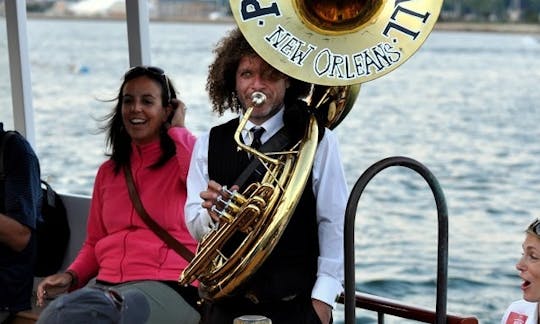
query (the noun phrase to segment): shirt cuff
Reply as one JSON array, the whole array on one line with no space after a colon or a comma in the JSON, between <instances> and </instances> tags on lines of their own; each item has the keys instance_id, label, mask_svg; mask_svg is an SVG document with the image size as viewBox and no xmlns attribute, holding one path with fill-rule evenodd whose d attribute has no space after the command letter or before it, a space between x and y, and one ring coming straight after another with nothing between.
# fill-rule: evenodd
<instances>
[{"instance_id":1,"label":"shirt cuff","mask_svg":"<svg viewBox=\"0 0 540 324\"><path fill-rule=\"evenodd\" d=\"M311 298L319 300L329 305L333 308L335 308L337 301L338 296L342 293L343 287L341 283L333 278L326 276L318 276L312 291Z\"/></svg>"},{"instance_id":2,"label":"shirt cuff","mask_svg":"<svg viewBox=\"0 0 540 324\"><path fill-rule=\"evenodd\" d=\"M191 227L188 227L190 233L197 241L201 241L204 236L211 230L213 223L213 222L211 218L206 211L206 210L202 211L201 211L197 218L194 220Z\"/></svg>"}]
</instances>

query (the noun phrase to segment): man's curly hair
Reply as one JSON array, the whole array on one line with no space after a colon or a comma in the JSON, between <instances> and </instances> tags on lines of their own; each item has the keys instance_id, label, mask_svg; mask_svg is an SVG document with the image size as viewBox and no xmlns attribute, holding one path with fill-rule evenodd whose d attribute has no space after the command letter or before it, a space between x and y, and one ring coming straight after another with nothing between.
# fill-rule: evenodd
<instances>
[{"instance_id":1,"label":"man's curly hair","mask_svg":"<svg viewBox=\"0 0 540 324\"><path fill-rule=\"evenodd\" d=\"M209 67L209 72L206 85L206 89L209 95L212 105L212 109L221 116L228 109L235 113L241 112L242 108L236 97L235 91L236 87L236 72L241 58L245 56L254 56L258 55L245 38L238 28L234 28L224 38L220 40L214 50L215 58L214 62ZM307 95L309 88L309 84L289 77L291 86L287 90L284 101L285 105Z\"/></svg>"}]
</instances>

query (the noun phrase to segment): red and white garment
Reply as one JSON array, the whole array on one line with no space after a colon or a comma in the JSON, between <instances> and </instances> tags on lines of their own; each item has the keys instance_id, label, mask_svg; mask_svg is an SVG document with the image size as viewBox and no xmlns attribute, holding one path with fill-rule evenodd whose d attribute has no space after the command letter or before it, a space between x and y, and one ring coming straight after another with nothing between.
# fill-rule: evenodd
<instances>
[{"instance_id":1,"label":"red and white garment","mask_svg":"<svg viewBox=\"0 0 540 324\"><path fill-rule=\"evenodd\" d=\"M534 302L528 302L524 300L520 300L512 303L507 309L501 320L501 324L538 324L538 303Z\"/></svg>"}]
</instances>

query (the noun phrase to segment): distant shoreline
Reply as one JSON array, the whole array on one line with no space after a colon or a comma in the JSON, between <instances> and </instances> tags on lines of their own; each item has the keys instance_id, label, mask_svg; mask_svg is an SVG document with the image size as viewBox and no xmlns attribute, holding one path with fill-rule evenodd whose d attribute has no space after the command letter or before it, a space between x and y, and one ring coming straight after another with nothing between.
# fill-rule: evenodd
<instances>
[{"instance_id":1,"label":"distant shoreline","mask_svg":"<svg viewBox=\"0 0 540 324\"><path fill-rule=\"evenodd\" d=\"M460 22L437 22L435 26L435 30L449 31L484 32L511 33L515 33L536 34L540 35L540 24L509 23L482 23Z\"/></svg>"},{"instance_id":2,"label":"distant shoreline","mask_svg":"<svg viewBox=\"0 0 540 324\"><path fill-rule=\"evenodd\" d=\"M540 24L510 23L488 23L466 22L437 22L433 30L446 31L482 32L511 33L540 34ZM216 19L210 19L203 17L193 16L195 17L182 17L162 19L151 18L151 22L194 23L206 23L227 24L234 23L234 19L231 17L223 17ZM121 20L125 18L121 17L97 17L53 16L44 14L28 13L28 19L55 19L78 20Z\"/></svg>"}]
</instances>

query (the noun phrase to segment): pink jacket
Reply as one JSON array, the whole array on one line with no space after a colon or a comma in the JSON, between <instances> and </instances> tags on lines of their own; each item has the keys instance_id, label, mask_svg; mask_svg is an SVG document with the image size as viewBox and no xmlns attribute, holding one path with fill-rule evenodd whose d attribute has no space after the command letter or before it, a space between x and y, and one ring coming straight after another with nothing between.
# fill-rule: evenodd
<instances>
[{"instance_id":1,"label":"pink jacket","mask_svg":"<svg viewBox=\"0 0 540 324\"><path fill-rule=\"evenodd\" d=\"M124 174L122 170L117 174L113 173L114 163L110 159L100 166L95 181L87 228L87 236L81 250L69 269L77 274L79 280L77 288L85 285L93 277L111 283L119 283L136 280L167 280L177 281L187 262L152 232L144 223L134 208L129 196ZM161 154L159 141L142 146L132 145L131 167L136 187L142 202L149 215L191 251L195 251L197 243L190 235L186 227L184 217L184 207L186 199L186 180L192 151L196 138L185 128L173 127L167 132L176 144L176 159L171 159L164 165L156 170L147 168L155 162Z\"/></svg>"}]
</instances>

